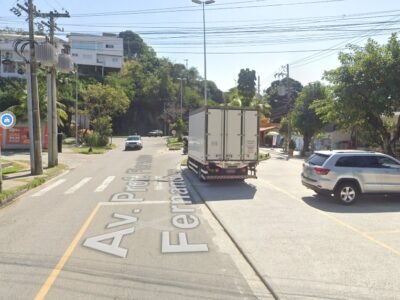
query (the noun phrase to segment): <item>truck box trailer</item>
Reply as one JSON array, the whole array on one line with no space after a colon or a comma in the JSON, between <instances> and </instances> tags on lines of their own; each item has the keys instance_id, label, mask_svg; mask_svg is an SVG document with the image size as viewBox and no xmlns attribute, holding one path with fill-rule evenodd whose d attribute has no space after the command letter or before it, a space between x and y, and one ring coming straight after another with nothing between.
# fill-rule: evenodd
<instances>
[{"instance_id":1,"label":"truck box trailer","mask_svg":"<svg viewBox=\"0 0 400 300\"><path fill-rule=\"evenodd\" d=\"M235 179L240 180L248 178L256 178L256 169L259 159L259 115L257 109L230 107L206 107L191 112L189 119L188 154L188 168L195 172L201 180Z\"/></svg>"}]
</instances>

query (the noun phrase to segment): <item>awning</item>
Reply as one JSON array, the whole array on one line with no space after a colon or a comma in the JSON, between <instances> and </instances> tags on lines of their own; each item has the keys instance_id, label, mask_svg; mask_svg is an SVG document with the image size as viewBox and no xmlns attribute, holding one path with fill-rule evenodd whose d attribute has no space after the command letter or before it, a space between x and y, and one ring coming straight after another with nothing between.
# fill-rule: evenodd
<instances>
[{"instance_id":1,"label":"awning","mask_svg":"<svg viewBox=\"0 0 400 300\"><path fill-rule=\"evenodd\" d=\"M260 127L259 131L262 132L266 131L270 131L270 130L279 128L279 126L271 126L269 127Z\"/></svg>"}]
</instances>

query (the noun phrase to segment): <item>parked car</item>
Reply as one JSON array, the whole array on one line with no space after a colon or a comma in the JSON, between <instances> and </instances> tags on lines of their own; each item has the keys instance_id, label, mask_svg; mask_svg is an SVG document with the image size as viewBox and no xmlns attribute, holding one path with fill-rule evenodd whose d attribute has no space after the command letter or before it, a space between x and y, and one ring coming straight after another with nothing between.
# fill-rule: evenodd
<instances>
[{"instance_id":1,"label":"parked car","mask_svg":"<svg viewBox=\"0 0 400 300\"><path fill-rule=\"evenodd\" d=\"M128 136L128 137L125 142L125 150L135 149L139 149L139 150L143 148L143 143L141 137L142 136L136 135L131 135L133 136Z\"/></svg>"},{"instance_id":2,"label":"parked car","mask_svg":"<svg viewBox=\"0 0 400 300\"><path fill-rule=\"evenodd\" d=\"M363 194L400 194L400 161L388 155L377 152L362 151L356 150L334 150L332 151L317 151L308 159L303 163L302 184L320 194L334 195L335 198L344 204L352 204Z\"/></svg>"},{"instance_id":3,"label":"parked car","mask_svg":"<svg viewBox=\"0 0 400 300\"><path fill-rule=\"evenodd\" d=\"M153 130L149 132L148 135L148 136L152 137L150 136L158 137L156 136L162 137L163 135L163 131L159 130Z\"/></svg>"}]
</instances>

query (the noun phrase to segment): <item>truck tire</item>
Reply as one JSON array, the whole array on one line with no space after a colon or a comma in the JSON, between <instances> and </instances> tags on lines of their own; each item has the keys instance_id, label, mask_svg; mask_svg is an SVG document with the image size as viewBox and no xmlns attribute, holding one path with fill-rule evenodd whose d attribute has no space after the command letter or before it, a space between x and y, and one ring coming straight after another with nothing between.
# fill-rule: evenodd
<instances>
[{"instance_id":1,"label":"truck tire","mask_svg":"<svg viewBox=\"0 0 400 300\"><path fill-rule=\"evenodd\" d=\"M342 204L349 205L353 204L359 198L360 194L359 188L358 187L355 183L349 182L345 182L340 184L335 188L334 195L336 199L336 200L340 201Z\"/></svg>"}]
</instances>

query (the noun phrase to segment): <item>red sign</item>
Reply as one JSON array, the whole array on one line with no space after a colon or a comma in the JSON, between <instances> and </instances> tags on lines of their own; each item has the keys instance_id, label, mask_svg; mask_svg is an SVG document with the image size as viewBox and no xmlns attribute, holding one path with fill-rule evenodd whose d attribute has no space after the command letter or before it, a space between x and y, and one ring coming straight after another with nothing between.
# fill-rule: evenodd
<instances>
[{"instance_id":1,"label":"red sign","mask_svg":"<svg viewBox=\"0 0 400 300\"><path fill-rule=\"evenodd\" d=\"M29 143L29 128L23 127L21 128L16 128L8 129L7 132L7 144L17 144L28 145Z\"/></svg>"},{"instance_id":2,"label":"red sign","mask_svg":"<svg viewBox=\"0 0 400 300\"><path fill-rule=\"evenodd\" d=\"M20 128L12 128L7 130L7 144L19 144L21 143Z\"/></svg>"},{"instance_id":3,"label":"red sign","mask_svg":"<svg viewBox=\"0 0 400 300\"><path fill-rule=\"evenodd\" d=\"M7 145L30 145L29 128L27 127L15 127L10 129L4 130L0 128L0 145L2 141L2 135L6 134L6 141L5 141ZM48 131L47 126L43 128L42 135L43 148L47 148L48 146Z\"/></svg>"}]
</instances>

